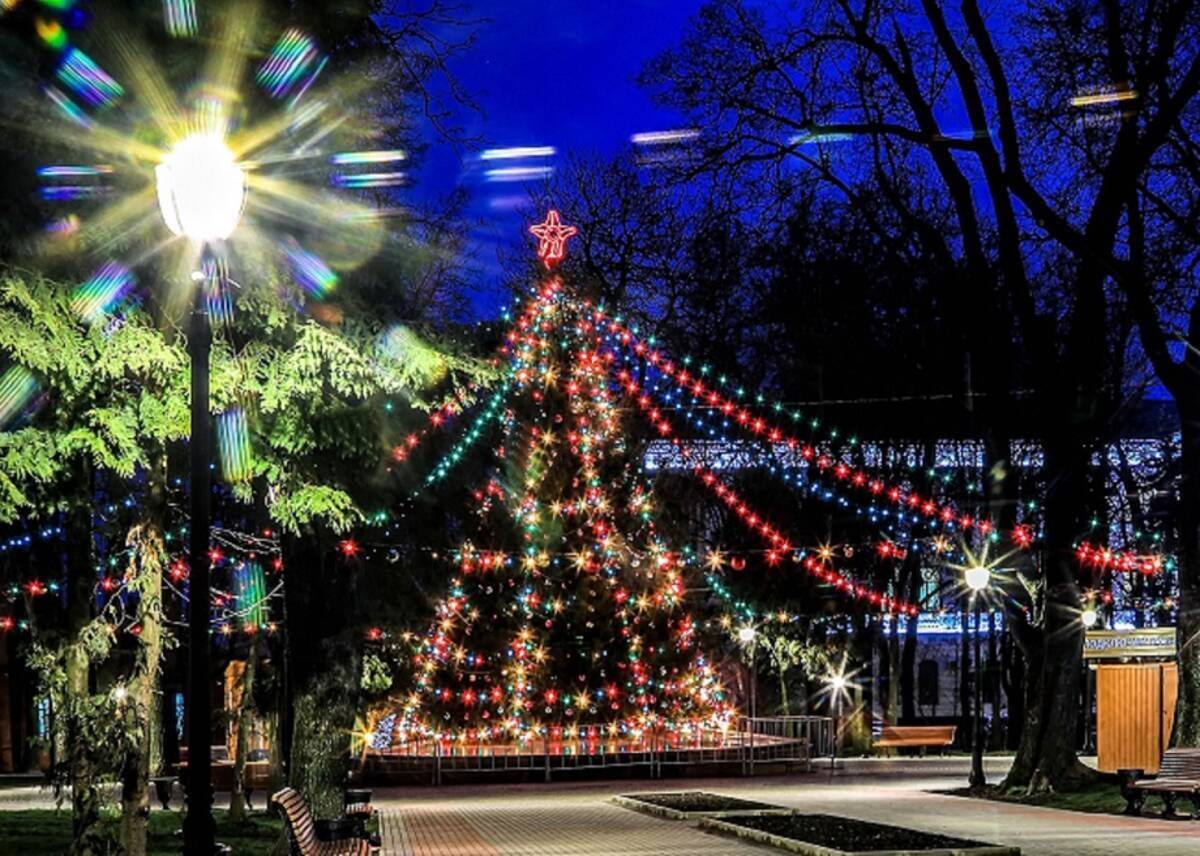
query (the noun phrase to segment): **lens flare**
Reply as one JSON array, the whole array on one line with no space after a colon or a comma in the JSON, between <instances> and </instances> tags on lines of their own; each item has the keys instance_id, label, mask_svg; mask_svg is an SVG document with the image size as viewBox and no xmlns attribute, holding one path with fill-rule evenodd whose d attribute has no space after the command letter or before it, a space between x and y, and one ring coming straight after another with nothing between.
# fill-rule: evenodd
<instances>
[{"instance_id":1,"label":"lens flare","mask_svg":"<svg viewBox=\"0 0 1200 856\"><path fill-rule=\"evenodd\" d=\"M267 599L264 568L258 560L249 560L235 568L233 576L233 586L237 609L241 617L243 627L256 629L265 626L268 621Z\"/></svg>"},{"instance_id":2,"label":"lens flare","mask_svg":"<svg viewBox=\"0 0 1200 856\"><path fill-rule=\"evenodd\" d=\"M25 368L18 366L12 366L0 378L0 430L6 429L26 408L36 395L39 388L36 378Z\"/></svg>"},{"instance_id":3,"label":"lens flare","mask_svg":"<svg viewBox=\"0 0 1200 856\"><path fill-rule=\"evenodd\" d=\"M57 79L92 107L103 107L110 106L125 93L123 88L88 56L77 48L70 48L56 72Z\"/></svg>"},{"instance_id":4,"label":"lens flare","mask_svg":"<svg viewBox=\"0 0 1200 856\"><path fill-rule=\"evenodd\" d=\"M74 214L70 214L65 217L56 219L47 224L46 231L58 237L64 238L76 234L79 230L81 222L78 216Z\"/></svg>"},{"instance_id":5,"label":"lens flare","mask_svg":"<svg viewBox=\"0 0 1200 856\"><path fill-rule=\"evenodd\" d=\"M291 267L294 278L311 296L319 300L327 297L337 285L338 278L320 258L293 242L283 249Z\"/></svg>"},{"instance_id":6,"label":"lens flare","mask_svg":"<svg viewBox=\"0 0 1200 856\"><path fill-rule=\"evenodd\" d=\"M300 30L293 28L284 32L276 43L267 59L257 72L257 82L266 88L272 97L279 98L286 96L305 73L318 59L318 52L315 42Z\"/></svg>"},{"instance_id":7,"label":"lens flare","mask_svg":"<svg viewBox=\"0 0 1200 856\"><path fill-rule=\"evenodd\" d=\"M188 37L196 35L198 31L198 21L195 0L164 0L164 12L166 27L170 35L174 37Z\"/></svg>"},{"instance_id":8,"label":"lens flare","mask_svg":"<svg viewBox=\"0 0 1200 856\"><path fill-rule=\"evenodd\" d=\"M210 257L203 260L200 274L205 292L205 300L210 319L214 327L221 328L229 326L233 320L233 301L228 285L228 280L216 259Z\"/></svg>"},{"instance_id":9,"label":"lens flare","mask_svg":"<svg viewBox=\"0 0 1200 856\"><path fill-rule=\"evenodd\" d=\"M552 157L557 153L554 146L523 146L521 147L512 147L489 149L482 151L479 156L482 161L533 158L543 158Z\"/></svg>"},{"instance_id":10,"label":"lens flare","mask_svg":"<svg viewBox=\"0 0 1200 856\"><path fill-rule=\"evenodd\" d=\"M38 192L45 201L59 201L97 198L105 192L104 186L98 182L113 172L110 166L49 166L37 169L37 175L45 182Z\"/></svg>"},{"instance_id":11,"label":"lens flare","mask_svg":"<svg viewBox=\"0 0 1200 856\"><path fill-rule=\"evenodd\" d=\"M82 320L90 324L103 320L128 294L135 283L135 279L129 270L117 262L108 262L101 266L89 280L77 287L72 299L72 307Z\"/></svg>"},{"instance_id":12,"label":"lens flare","mask_svg":"<svg viewBox=\"0 0 1200 856\"><path fill-rule=\"evenodd\" d=\"M402 171L351 173L336 173L331 176L331 182L334 186L349 189L358 189L398 185L406 181L408 175ZM333 165L344 166L389 164L406 158L406 153L399 150L381 150L375 151L336 153L329 158Z\"/></svg>"},{"instance_id":13,"label":"lens flare","mask_svg":"<svg viewBox=\"0 0 1200 856\"><path fill-rule=\"evenodd\" d=\"M54 87L49 86L44 88L44 92L57 107L74 123L86 129L92 129L94 125L93 121L85 114L81 108L64 93Z\"/></svg>"},{"instance_id":14,"label":"lens flare","mask_svg":"<svg viewBox=\"0 0 1200 856\"><path fill-rule=\"evenodd\" d=\"M39 18L35 21L35 30L39 38L49 47L53 50L60 52L67 48L68 40L66 31L58 21Z\"/></svg>"},{"instance_id":15,"label":"lens flare","mask_svg":"<svg viewBox=\"0 0 1200 856\"><path fill-rule=\"evenodd\" d=\"M372 164L385 163L403 160L407 157L406 153L400 150L380 150L376 151L350 152L336 153L330 157L330 162L335 165Z\"/></svg>"},{"instance_id":16,"label":"lens flare","mask_svg":"<svg viewBox=\"0 0 1200 856\"><path fill-rule=\"evenodd\" d=\"M331 177L332 184L337 187L347 189L359 189L400 185L407 180L407 174L402 171L382 173L366 173L346 175L336 174Z\"/></svg>"},{"instance_id":17,"label":"lens flare","mask_svg":"<svg viewBox=\"0 0 1200 856\"><path fill-rule=\"evenodd\" d=\"M218 445L223 477L229 483L247 482L252 477L251 454L247 419L245 412L240 408L235 408L220 414L217 418Z\"/></svg>"}]
</instances>

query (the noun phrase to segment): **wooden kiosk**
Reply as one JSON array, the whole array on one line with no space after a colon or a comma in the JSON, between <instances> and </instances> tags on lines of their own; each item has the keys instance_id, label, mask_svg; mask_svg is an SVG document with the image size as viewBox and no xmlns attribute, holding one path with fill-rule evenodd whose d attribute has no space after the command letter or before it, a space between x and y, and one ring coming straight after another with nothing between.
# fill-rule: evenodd
<instances>
[{"instance_id":1,"label":"wooden kiosk","mask_svg":"<svg viewBox=\"0 0 1200 856\"><path fill-rule=\"evenodd\" d=\"M1157 773L1162 754L1169 744L1177 697L1176 632L1174 627L1126 630L1096 630L1085 633L1083 654L1088 667L1095 672L1097 768L1102 772L1113 773L1120 769L1142 769L1148 774Z\"/></svg>"}]
</instances>

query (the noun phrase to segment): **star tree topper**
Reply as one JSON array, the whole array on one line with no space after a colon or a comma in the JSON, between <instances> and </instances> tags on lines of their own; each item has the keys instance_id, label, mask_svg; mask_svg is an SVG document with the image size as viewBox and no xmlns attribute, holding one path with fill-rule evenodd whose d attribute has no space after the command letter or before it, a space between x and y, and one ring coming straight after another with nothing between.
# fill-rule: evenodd
<instances>
[{"instance_id":1,"label":"star tree topper","mask_svg":"<svg viewBox=\"0 0 1200 856\"><path fill-rule=\"evenodd\" d=\"M538 256L549 269L562 260L566 252L566 243L568 239L576 235L578 231L576 227L562 224L558 210L550 209L547 214L546 220L542 223L531 226L529 231L539 239Z\"/></svg>"}]
</instances>

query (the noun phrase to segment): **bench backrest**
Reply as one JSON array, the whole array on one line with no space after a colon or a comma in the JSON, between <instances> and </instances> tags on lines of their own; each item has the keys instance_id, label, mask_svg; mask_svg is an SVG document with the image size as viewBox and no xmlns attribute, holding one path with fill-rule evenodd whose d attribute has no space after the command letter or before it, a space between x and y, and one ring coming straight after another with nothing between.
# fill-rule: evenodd
<instances>
[{"instance_id":1,"label":"bench backrest","mask_svg":"<svg viewBox=\"0 0 1200 856\"><path fill-rule=\"evenodd\" d=\"M272 802L278 805L284 816L285 824L289 827L292 839L301 854L308 854L317 852L317 840L314 820L311 811L302 797L295 789L288 787L282 789L272 796Z\"/></svg>"},{"instance_id":2,"label":"bench backrest","mask_svg":"<svg viewBox=\"0 0 1200 856\"><path fill-rule=\"evenodd\" d=\"M933 742L953 742L957 727L953 725L945 726L891 726L883 725L881 737L886 740L929 740Z\"/></svg>"},{"instance_id":3,"label":"bench backrest","mask_svg":"<svg viewBox=\"0 0 1200 856\"><path fill-rule=\"evenodd\" d=\"M1158 779L1179 779L1200 781L1200 749L1194 748L1174 748L1165 750L1158 775Z\"/></svg>"}]
</instances>

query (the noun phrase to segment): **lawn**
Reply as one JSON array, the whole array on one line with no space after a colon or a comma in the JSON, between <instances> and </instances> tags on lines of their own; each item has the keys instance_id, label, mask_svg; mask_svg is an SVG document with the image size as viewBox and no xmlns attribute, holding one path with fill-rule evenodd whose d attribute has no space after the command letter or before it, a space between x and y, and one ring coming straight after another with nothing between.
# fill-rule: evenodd
<instances>
[{"instance_id":1,"label":"lawn","mask_svg":"<svg viewBox=\"0 0 1200 856\"><path fill-rule=\"evenodd\" d=\"M1117 784L1097 781L1078 791L1059 793L1047 793L1030 796L1005 793L995 786L989 786L979 795L964 788L946 792L953 795L1032 805L1079 812L1113 814L1123 813L1126 803ZM1159 810L1161 804L1153 798L1147 802L1146 813L1153 814Z\"/></svg>"},{"instance_id":2,"label":"lawn","mask_svg":"<svg viewBox=\"0 0 1200 856\"><path fill-rule=\"evenodd\" d=\"M58 856L66 851L71 839L71 816L68 810L38 809L40 810L0 811L0 853L27 856ZM237 856L266 856L272 852L281 832L281 822L276 818L263 813L253 813L245 825L233 825L228 820L226 811L216 811L217 840L230 845ZM151 829L148 852L152 856L177 856L182 845L177 833L181 825L181 814L157 811L151 815ZM114 817L112 821L115 839L116 821Z\"/></svg>"}]
</instances>

